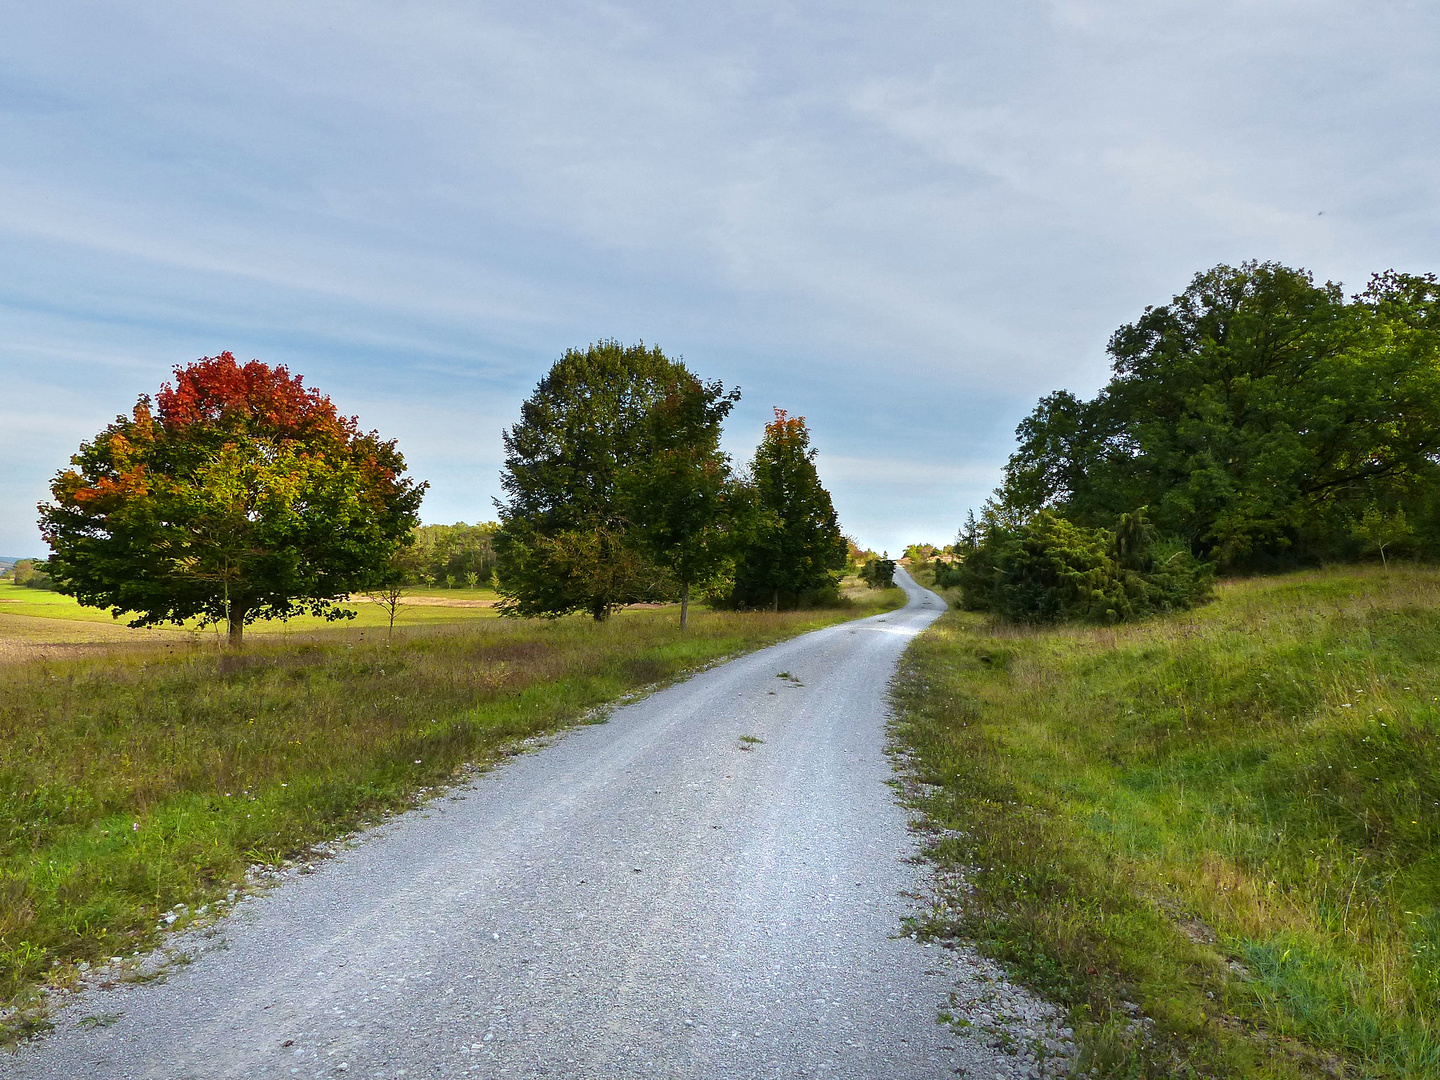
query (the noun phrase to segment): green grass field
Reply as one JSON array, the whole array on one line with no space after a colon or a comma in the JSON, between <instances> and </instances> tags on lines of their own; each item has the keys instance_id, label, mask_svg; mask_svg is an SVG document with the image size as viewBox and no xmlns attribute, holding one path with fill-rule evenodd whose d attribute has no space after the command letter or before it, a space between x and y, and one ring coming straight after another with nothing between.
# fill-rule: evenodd
<instances>
[{"instance_id":1,"label":"green grass field","mask_svg":"<svg viewBox=\"0 0 1440 1080\"><path fill-rule=\"evenodd\" d=\"M1022 629L952 610L910 649L897 684L896 740L910 751L923 794L915 797L934 831L933 857L969 885L922 928L932 936L970 938L1071 1011L1091 1070L1101 1077L1440 1077L1440 571L1412 567L1323 571L1224 583L1214 603L1197 611L1121 628Z\"/></svg>"},{"instance_id":2,"label":"green grass field","mask_svg":"<svg viewBox=\"0 0 1440 1080\"><path fill-rule=\"evenodd\" d=\"M0 581L0 614L57 619L72 619L84 621L113 622L108 612L97 609L82 607L72 598L56 592L19 586L7 581Z\"/></svg>"},{"instance_id":3,"label":"green grass field","mask_svg":"<svg viewBox=\"0 0 1440 1080\"><path fill-rule=\"evenodd\" d=\"M17 620L38 619L98 625L129 632L126 618L116 619L105 609L86 607L60 593L0 582L0 638L25 635L25 625ZM496 615L491 606L499 597L491 589L416 589L408 591L397 612L396 627L462 622L475 618L490 618ZM352 629L371 630L388 628L388 612L359 596L345 606L355 611L355 617L338 623L311 616L257 622L246 628L246 635L307 634L319 631ZM172 633L201 633L218 638L218 627L202 629L195 620L183 627L159 627L156 631ZM65 631L59 626L48 628L50 634L61 640ZM92 640L79 630L75 640Z\"/></svg>"},{"instance_id":4,"label":"green grass field","mask_svg":"<svg viewBox=\"0 0 1440 1080\"><path fill-rule=\"evenodd\" d=\"M683 636L673 608L623 610L601 625L579 617L550 622L493 618L486 608L438 608L451 622L400 626L391 644L383 632L349 629L309 636L256 635L239 657L180 633L93 658L12 660L0 679L0 1004L13 1009L3 1029L12 1039L45 1024L35 988L73 981L77 965L153 945L160 915L183 902L193 909L242 884L249 864L279 862L316 843L412 803L417 793L451 781L470 765L494 762L529 737L559 730L628 692L819 626L892 608L904 601L899 589L859 595L843 608L778 614L695 611ZM34 603L65 609L51 594Z\"/></svg>"}]
</instances>

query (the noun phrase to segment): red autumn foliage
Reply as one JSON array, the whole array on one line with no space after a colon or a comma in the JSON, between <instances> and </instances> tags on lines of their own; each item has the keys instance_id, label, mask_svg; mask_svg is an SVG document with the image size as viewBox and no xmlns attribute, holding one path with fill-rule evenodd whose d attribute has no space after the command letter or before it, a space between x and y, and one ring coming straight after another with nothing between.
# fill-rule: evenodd
<instances>
[{"instance_id":1,"label":"red autumn foliage","mask_svg":"<svg viewBox=\"0 0 1440 1080\"><path fill-rule=\"evenodd\" d=\"M329 398L314 389L303 387L303 376L292 376L284 365L272 367L255 359L241 366L230 351L203 359L175 368L175 382L164 384L156 397L160 423L171 432L195 425L239 428L284 439L306 440L325 435L347 441L356 432L356 418L339 416Z\"/></svg>"},{"instance_id":2,"label":"red autumn foliage","mask_svg":"<svg viewBox=\"0 0 1440 1080\"><path fill-rule=\"evenodd\" d=\"M374 580L408 541L426 485L409 479L394 441L359 431L357 418L340 416L329 399L283 367L252 361L241 366L229 351L174 368L174 382L164 384L154 400L142 395L130 417L121 416L81 449L51 483L54 503L40 505L42 533L50 544L57 582L81 602L135 615L134 626L201 618L228 623L232 644L238 644L246 622L307 611L329 618L348 616L334 602Z\"/></svg>"},{"instance_id":3,"label":"red autumn foliage","mask_svg":"<svg viewBox=\"0 0 1440 1080\"><path fill-rule=\"evenodd\" d=\"M774 406L773 410L775 419L766 425L766 430L770 437L783 442L797 439L803 435L808 443L808 435L804 416L790 417L787 411Z\"/></svg>"}]
</instances>

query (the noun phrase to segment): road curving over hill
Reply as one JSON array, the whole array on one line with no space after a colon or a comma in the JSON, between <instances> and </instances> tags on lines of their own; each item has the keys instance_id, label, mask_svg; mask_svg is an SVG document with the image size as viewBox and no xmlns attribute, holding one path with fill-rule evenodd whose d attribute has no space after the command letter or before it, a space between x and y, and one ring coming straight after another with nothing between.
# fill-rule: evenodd
<instances>
[{"instance_id":1,"label":"road curving over hill","mask_svg":"<svg viewBox=\"0 0 1440 1080\"><path fill-rule=\"evenodd\" d=\"M996 972L971 957L899 937L908 901L924 887L885 751L886 688L905 645L943 611L943 601L896 572L910 599L902 610L818 631L738 659L614 711L607 723L581 728L377 829L336 857L239 906L208 938L191 931L199 957L160 983L89 992L57 1014L55 1032L0 1058L0 1075L19 1078L440 1077L919 1077L1024 1075L1024 1062L936 1020L940 1010L1030 1011L1037 1038L1044 1007L1011 990L1004 1009L993 1008Z\"/></svg>"}]
</instances>

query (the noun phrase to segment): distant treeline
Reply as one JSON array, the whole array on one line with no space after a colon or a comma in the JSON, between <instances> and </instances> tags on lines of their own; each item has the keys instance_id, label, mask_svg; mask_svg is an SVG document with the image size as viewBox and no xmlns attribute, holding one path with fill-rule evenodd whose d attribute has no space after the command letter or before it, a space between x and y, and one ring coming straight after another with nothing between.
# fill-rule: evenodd
<instances>
[{"instance_id":1,"label":"distant treeline","mask_svg":"<svg viewBox=\"0 0 1440 1080\"><path fill-rule=\"evenodd\" d=\"M963 530L954 550L961 564L943 571L946 581L960 585L967 606L1029 621L1077 617L1115 620L1191 604L1204 596L1210 571L1247 572L1367 558L1432 557L1440 550L1440 285L1434 275L1377 274L1362 293L1346 298L1338 284L1316 285L1307 271L1253 262L1199 273L1183 293L1115 332L1110 341L1112 380L1089 401L1062 389L1044 397L1017 430L1019 446L1006 465L1004 485Z\"/></svg>"},{"instance_id":2,"label":"distant treeline","mask_svg":"<svg viewBox=\"0 0 1440 1080\"><path fill-rule=\"evenodd\" d=\"M451 525L428 525L415 528L413 535L413 545L401 555L405 584L441 588L470 588L492 585L496 566L496 556L493 539L500 526L494 522L472 525L458 523Z\"/></svg>"},{"instance_id":3,"label":"distant treeline","mask_svg":"<svg viewBox=\"0 0 1440 1080\"><path fill-rule=\"evenodd\" d=\"M7 579L18 585L31 588L52 590L56 588L55 583L48 572L44 561L32 559L19 559L10 567L0 567L0 580Z\"/></svg>"}]
</instances>

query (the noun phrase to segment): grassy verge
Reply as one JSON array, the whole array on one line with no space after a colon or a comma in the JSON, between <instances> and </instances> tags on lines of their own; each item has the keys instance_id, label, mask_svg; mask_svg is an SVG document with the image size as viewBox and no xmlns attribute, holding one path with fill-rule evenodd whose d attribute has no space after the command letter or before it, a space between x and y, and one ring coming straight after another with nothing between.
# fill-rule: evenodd
<instances>
[{"instance_id":1,"label":"grassy verge","mask_svg":"<svg viewBox=\"0 0 1440 1080\"><path fill-rule=\"evenodd\" d=\"M1440 573L1426 568L1318 572L1224 584L1214 604L1196 612L1115 629L1014 629L953 610L911 647L896 685L898 745L908 750L933 834L933 858L966 881L965 892L936 910L925 932L970 939L1071 1011L1088 1068L1101 1076L1440 1077Z\"/></svg>"},{"instance_id":2,"label":"grassy verge","mask_svg":"<svg viewBox=\"0 0 1440 1080\"><path fill-rule=\"evenodd\" d=\"M522 739L558 730L626 692L804 631L896 606L896 590L835 609L780 614L697 612L683 636L671 610L621 612L603 625L579 619L539 622L492 619L399 632L391 646L381 637L300 641L257 638L239 659L204 648L143 652L97 660L37 661L7 665L0 683L0 1007L11 1006L10 1039L44 1021L30 1013L39 986L73 981L76 966L151 946L161 915L183 903L194 909L243 883L248 865L280 862L313 844L413 802L418 793L513 751Z\"/></svg>"}]
</instances>

